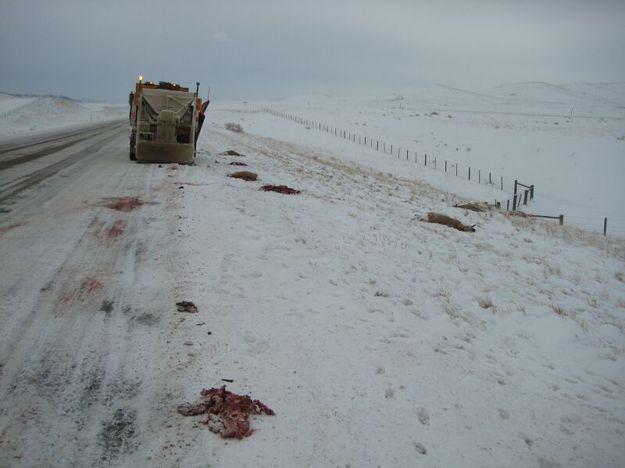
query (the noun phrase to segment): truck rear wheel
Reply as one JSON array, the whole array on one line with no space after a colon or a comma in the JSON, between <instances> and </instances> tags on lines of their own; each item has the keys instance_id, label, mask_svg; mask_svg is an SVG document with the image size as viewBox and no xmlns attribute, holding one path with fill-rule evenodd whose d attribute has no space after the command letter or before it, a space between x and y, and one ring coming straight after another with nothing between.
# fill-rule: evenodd
<instances>
[{"instance_id":1,"label":"truck rear wheel","mask_svg":"<svg viewBox=\"0 0 625 468\"><path fill-rule=\"evenodd\" d=\"M132 129L130 137L130 144L129 157L131 161L136 161L136 131Z\"/></svg>"}]
</instances>

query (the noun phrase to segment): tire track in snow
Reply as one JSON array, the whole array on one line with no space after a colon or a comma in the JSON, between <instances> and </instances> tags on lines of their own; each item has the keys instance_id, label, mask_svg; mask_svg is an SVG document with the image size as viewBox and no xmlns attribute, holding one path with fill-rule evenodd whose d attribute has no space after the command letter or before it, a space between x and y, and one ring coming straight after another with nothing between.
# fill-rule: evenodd
<instances>
[{"instance_id":1,"label":"tire track in snow","mask_svg":"<svg viewBox=\"0 0 625 468\"><path fill-rule=\"evenodd\" d=\"M171 279L162 271L156 286L150 280L152 272L159 271L158 254L170 241L167 237L175 230L175 212L163 210L161 205L149 203L132 212L118 212L102 206L103 197L145 193L148 201L161 201L175 191L165 172L154 165L138 165L127 162L125 142L117 147L122 132L113 129L108 136L60 163L71 167L71 179L54 178L17 198L8 217L20 216L27 220L18 234L14 229L3 239L6 255L11 244L28 259L26 246L32 239L40 244L34 251L55 252L48 261L57 263L40 269L45 275L29 275L28 268L20 268L0 283L2 290L10 295L9 307L0 310L3 325L0 355L0 392L4 397L0 404L0 454L18 466L106 466L131 457L153 425L165 424L159 413L164 403L166 375L159 375L159 361L152 358L160 352L164 318ZM163 385L144 385L145 378L151 381L162 379ZM175 249L166 249L168 260L175 259ZM168 271L178 268L175 262Z\"/></svg>"}]
</instances>

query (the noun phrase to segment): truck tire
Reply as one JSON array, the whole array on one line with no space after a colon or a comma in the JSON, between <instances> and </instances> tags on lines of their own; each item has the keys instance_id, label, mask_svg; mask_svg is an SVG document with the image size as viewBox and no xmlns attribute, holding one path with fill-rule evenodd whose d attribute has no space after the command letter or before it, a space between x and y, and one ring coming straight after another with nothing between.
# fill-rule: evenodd
<instances>
[{"instance_id":1,"label":"truck tire","mask_svg":"<svg viewBox=\"0 0 625 468\"><path fill-rule=\"evenodd\" d=\"M131 161L136 161L136 131L132 129L130 137L130 144L129 157Z\"/></svg>"}]
</instances>

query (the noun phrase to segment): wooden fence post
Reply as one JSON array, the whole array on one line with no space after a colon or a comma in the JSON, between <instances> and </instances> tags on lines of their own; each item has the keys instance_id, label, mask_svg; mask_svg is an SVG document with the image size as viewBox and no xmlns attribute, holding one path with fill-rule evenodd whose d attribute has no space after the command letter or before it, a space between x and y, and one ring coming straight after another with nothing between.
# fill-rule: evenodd
<instances>
[{"instance_id":1,"label":"wooden fence post","mask_svg":"<svg viewBox=\"0 0 625 468\"><path fill-rule=\"evenodd\" d=\"M471 167L469 167L468 170L468 180L471 180Z\"/></svg>"},{"instance_id":2,"label":"wooden fence post","mask_svg":"<svg viewBox=\"0 0 625 468\"><path fill-rule=\"evenodd\" d=\"M447 160L445 160L445 164L444 167L445 167L444 171L446 174L447 170Z\"/></svg>"},{"instance_id":3,"label":"wooden fence post","mask_svg":"<svg viewBox=\"0 0 625 468\"><path fill-rule=\"evenodd\" d=\"M408 162L409 158L409 150L406 150L406 159Z\"/></svg>"},{"instance_id":4,"label":"wooden fence post","mask_svg":"<svg viewBox=\"0 0 625 468\"><path fill-rule=\"evenodd\" d=\"M534 196L534 187L533 183L530 187L530 200L533 200Z\"/></svg>"},{"instance_id":5,"label":"wooden fence post","mask_svg":"<svg viewBox=\"0 0 625 468\"><path fill-rule=\"evenodd\" d=\"M562 226L564 222L564 215L560 214L559 217L559 225Z\"/></svg>"},{"instance_id":6,"label":"wooden fence post","mask_svg":"<svg viewBox=\"0 0 625 468\"><path fill-rule=\"evenodd\" d=\"M501 176L501 189L503 192L504 187L503 189L504 186L503 181L503 176Z\"/></svg>"},{"instance_id":7,"label":"wooden fence post","mask_svg":"<svg viewBox=\"0 0 625 468\"><path fill-rule=\"evenodd\" d=\"M427 153L425 153L424 160L424 165L427 166Z\"/></svg>"},{"instance_id":8,"label":"wooden fence post","mask_svg":"<svg viewBox=\"0 0 625 468\"><path fill-rule=\"evenodd\" d=\"M513 211L516 210L517 204L517 188L518 182L515 178L514 184L513 199Z\"/></svg>"},{"instance_id":9,"label":"wooden fence post","mask_svg":"<svg viewBox=\"0 0 625 468\"><path fill-rule=\"evenodd\" d=\"M603 233L605 237L607 234L607 217L604 218L604 222Z\"/></svg>"},{"instance_id":10,"label":"wooden fence post","mask_svg":"<svg viewBox=\"0 0 625 468\"><path fill-rule=\"evenodd\" d=\"M524 192L524 205L527 205L529 190L526 189Z\"/></svg>"}]
</instances>

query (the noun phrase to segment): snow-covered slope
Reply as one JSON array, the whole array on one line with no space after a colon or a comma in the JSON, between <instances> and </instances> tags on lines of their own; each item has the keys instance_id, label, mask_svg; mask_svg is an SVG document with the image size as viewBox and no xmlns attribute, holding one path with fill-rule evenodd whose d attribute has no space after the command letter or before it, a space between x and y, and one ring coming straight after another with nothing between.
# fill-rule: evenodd
<instances>
[{"instance_id":1,"label":"snow-covered slope","mask_svg":"<svg viewBox=\"0 0 625 468\"><path fill-rule=\"evenodd\" d=\"M241 109L264 106L341 129L361 140L385 145L386 156L372 149L345 146L345 152L379 159L380 165L393 164L388 156L391 144L395 153L401 148L401 159L406 159L406 149L412 162L417 155L420 177L444 189L467 194L469 167L473 186L479 177L483 183L491 176L495 189L503 177L504 191L490 191L485 199L484 189L476 189L475 196L484 201L512 199L513 180L536 187L536 197L527 210L532 213L553 216L564 215L566 222L597 231L602 230L605 216L612 234L625 234L625 213L621 202L625 197L625 185L622 181L625 164L625 86L621 84L585 84L557 86L546 83L517 83L474 92L441 86L416 89L409 93L386 96L351 97L301 96L280 101L242 105L227 104L222 107ZM335 144L329 136L315 130L295 129L291 121L273 122L253 114L241 117L251 132L310 143L325 148L333 148ZM426 154L430 170L422 170ZM405 163L405 172L414 174L415 170ZM448 177L442 177L446 160L448 165ZM459 177L454 177L457 163Z\"/></svg>"},{"instance_id":2,"label":"snow-covered slope","mask_svg":"<svg viewBox=\"0 0 625 468\"><path fill-rule=\"evenodd\" d=\"M194 299L201 311L197 318L182 324L184 338L199 347L176 375L186 401L193 401L199 388L217 385L220 378L234 379L231 389L253 394L272 406L278 416L255 420L259 431L241 445L203 439L192 422L184 420L175 427L177 447L168 454L190 466L201 465L210 449L218 466L355 466L362 467L459 466L618 467L625 455L621 442L625 429L624 317L625 311L624 244L616 239L587 239L573 229L494 213L480 214L452 207L462 199L427 185L387 160L386 171L363 153L335 141L334 150L263 137L261 133L297 131L284 122L263 114L244 117L250 133L234 134L221 129L237 114L213 113L213 127L202 139L197 168L171 170L174 188L186 202L179 231L187 266L179 296ZM429 210L445 212L479 228L474 235L420 221ZM260 177L255 183L225 177L239 168L229 163L244 163ZM284 184L303 191L294 197L258 191L261 184ZM231 148L246 156L233 158L219 154ZM169 347L178 351L181 344L173 340ZM289 138L309 142L296 133ZM207 339L204 327L213 332Z\"/></svg>"},{"instance_id":3,"label":"snow-covered slope","mask_svg":"<svg viewBox=\"0 0 625 468\"><path fill-rule=\"evenodd\" d=\"M43 96L19 97L6 94L0 94L0 139L24 134L84 125L101 121L119 119L124 117L127 112L127 107L122 105L108 104L91 104L79 102L63 96Z\"/></svg>"}]
</instances>

